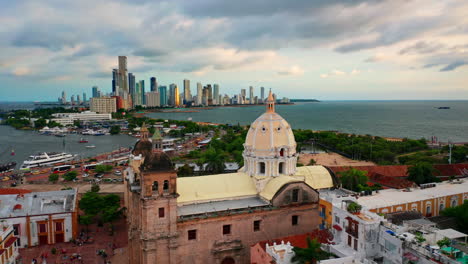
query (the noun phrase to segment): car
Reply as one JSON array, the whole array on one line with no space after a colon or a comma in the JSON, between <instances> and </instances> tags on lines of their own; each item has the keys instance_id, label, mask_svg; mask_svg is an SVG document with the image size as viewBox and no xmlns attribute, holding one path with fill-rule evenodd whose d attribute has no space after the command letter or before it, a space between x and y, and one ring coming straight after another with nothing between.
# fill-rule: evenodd
<instances>
[{"instance_id":1,"label":"car","mask_svg":"<svg viewBox=\"0 0 468 264\"><path fill-rule=\"evenodd\" d=\"M122 172L118 170L117 169L114 173L115 175L120 176L122 175Z\"/></svg>"},{"instance_id":2,"label":"car","mask_svg":"<svg viewBox=\"0 0 468 264\"><path fill-rule=\"evenodd\" d=\"M101 180L99 179L94 179L94 182L97 183L101 182Z\"/></svg>"},{"instance_id":3,"label":"car","mask_svg":"<svg viewBox=\"0 0 468 264\"><path fill-rule=\"evenodd\" d=\"M95 174L94 177L97 178L103 178L104 174L102 173L97 173L99 174Z\"/></svg>"},{"instance_id":4,"label":"car","mask_svg":"<svg viewBox=\"0 0 468 264\"><path fill-rule=\"evenodd\" d=\"M89 177L89 174L87 173L83 173L85 174L82 174L83 179L84 178Z\"/></svg>"}]
</instances>

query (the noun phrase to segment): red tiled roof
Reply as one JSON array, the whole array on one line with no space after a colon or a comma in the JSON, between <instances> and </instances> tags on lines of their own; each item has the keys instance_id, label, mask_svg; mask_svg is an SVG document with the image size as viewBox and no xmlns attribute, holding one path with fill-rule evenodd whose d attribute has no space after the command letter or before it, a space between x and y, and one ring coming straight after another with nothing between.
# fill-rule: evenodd
<instances>
[{"instance_id":1,"label":"red tiled roof","mask_svg":"<svg viewBox=\"0 0 468 264\"><path fill-rule=\"evenodd\" d=\"M266 244L273 245L276 241L276 244L280 244L282 240L285 243L290 242L291 245L295 247L303 248L307 248L307 239L308 237L312 239L316 238L320 243L331 243L332 238L332 234L327 230L313 230L315 231L299 235L291 236L269 240L262 241L258 242L261 247L265 250L266 248Z\"/></svg>"},{"instance_id":2,"label":"red tiled roof","mask_svg":"<svg viewBox=\"0 0 468 264\"><path fill-rule=\"evenodd\" d=\"M5 242L4 247L5 248L9 248L17 239L17 237L13 236L12 236Z\"/></svg>"},{"instance_id":3,"label":"red tiled roof","mask_svg":"<svg viewBox=\"0 0 468 264\"><path fill-rule=\"evenodd\" d=\"M434 165L434 169L436 170L434 174L437 176L468 176L468 164L442 164L438 165Z\"/></svg>"},{"instance_id":4,"label":"red tiled roof","mask_svg":"<svg viewBox=\"0 0 468 264\"><path fill-rule=\"evenodd\" d=\"M32 191L24 189L12 188L0 188L0 195L7 195L18 194L22 194L31 193Z\"/></svg>"}]
</instances>

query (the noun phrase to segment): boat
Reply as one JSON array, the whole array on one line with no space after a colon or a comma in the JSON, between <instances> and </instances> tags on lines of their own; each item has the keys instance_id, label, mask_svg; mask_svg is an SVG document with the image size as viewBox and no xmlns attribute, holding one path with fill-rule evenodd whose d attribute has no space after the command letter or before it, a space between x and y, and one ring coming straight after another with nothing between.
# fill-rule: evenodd
<instances>
[{"instance_id":1,"label":"boat","mask_svg":"<svg viewBox=\"0 0 468 264\"><path fill-rule=\"evenodd\" d=\"M62 152L43 152L35 155L31 155L28 159L24 161L21 167L21 169L27 169L35 167L45 166L70 161L74 159L75 155L70 154Z\"/></svg>"},{"instance_id":2,"label":"boat","mask_svg":"<svg viewBox=\"0 0 468 264\"><path fill-rule=\"evenodd\" d=\"M438 107L438 109L450 109L450 107Z\"/></svg>"},{"instance_id":3,"label":"boat","mask_svg":"<svg viewBox=\"0 0 468 264\"><path fill-rule=\"evenodd\" d=\"M65 137L66 135L62 133L58 133L54 134L56 137Z\"/></svg>"},{"instance_id":4,"label":"boat","mask_svg":"<svg viewBox=\"0 0 468 264\"><path fill-rule=\"evenodd\" d=\"M94 145L90 145L86 146L86 148L96 148L96 146Z\"/></svg>"},{"instance_id":5,"label":"boat","mask_svg":"<svg viewBox=\"0 0 468 264\"><path fill-rule=\"evenodd\" d=\"M10 162L8 163L0 164L0 173L7 172L13 170L16 166L17 163L15 162Z\"/></svg>"},{"instance_id":6,"label":"boat","mask_svg":"<svg viewBox=\"0 0 468 264\"><path fill-rule=\"evenodd\" d=\"M80 138L79 143L88 143L88 140L84 138Z\"/></svg>"}]
</instances>

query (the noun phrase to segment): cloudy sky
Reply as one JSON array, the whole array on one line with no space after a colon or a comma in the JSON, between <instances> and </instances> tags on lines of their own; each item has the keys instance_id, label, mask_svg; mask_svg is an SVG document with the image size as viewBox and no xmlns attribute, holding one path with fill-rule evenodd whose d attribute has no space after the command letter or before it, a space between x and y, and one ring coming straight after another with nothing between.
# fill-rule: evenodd
<instances>
[{"instance_id":1,"label":"cloudy sky","mask_svg":"<svg viewBox=\"0 0 468 264\"><path fill-rule=\"evenodd\" d=\"M278 95L294 98L316 98L324 100L395 99L468 99L468 0L367 0L240 0L232 1L210 0L133 1L85 0L74 1L52 0L0 0L0 101L53 100L65 89L69 95L85 92L91 94L91 87L96 84L105 92L111 91L111 70L117 68L117 55L128 55L128 69L139 79L147 80L152 76L157 76L159 84L177 83L180 87L184 78L192 80L192 93L196 82L219 84L222 93L232 94L251 85L258 91L260 86L271 87Z\"/></svg>"}]
</instances>

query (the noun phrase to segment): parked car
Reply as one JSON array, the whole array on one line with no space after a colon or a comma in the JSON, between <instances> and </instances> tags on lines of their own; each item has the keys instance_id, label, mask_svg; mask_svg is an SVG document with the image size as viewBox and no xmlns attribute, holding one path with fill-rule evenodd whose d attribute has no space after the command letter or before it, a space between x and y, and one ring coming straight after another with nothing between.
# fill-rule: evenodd
<instances>
[{"instance_id":1,"label":"parked car","mask_svg":"<svg viewBox=\"0 0 468 264\"><path fill-rule=\"evenodd\" d=\"M118 170L117 169L114 173L115 175L120 176L122 175L122 172Z\"/></svg>"},{"instance_id":2,"label":"parked car","mask_svg":"<svg viewBox=\"0 0 468 264\"><path fill-rule=\"evenodd\" d=\"M84 178L89 177L89 174L87 173L85 173L81 176Z\"/></svg>"},{"instance_id":3,"label":"parked car","mask_svg":"<svg viewBox=\"0 0 468 264\"><path fill-rule=\"evenodd\" d=\"M99 174L95 174L94 177L97 178L103 178L104 174L102 173L97 173Z\"/></svg>"}]
</instances>

